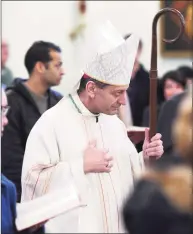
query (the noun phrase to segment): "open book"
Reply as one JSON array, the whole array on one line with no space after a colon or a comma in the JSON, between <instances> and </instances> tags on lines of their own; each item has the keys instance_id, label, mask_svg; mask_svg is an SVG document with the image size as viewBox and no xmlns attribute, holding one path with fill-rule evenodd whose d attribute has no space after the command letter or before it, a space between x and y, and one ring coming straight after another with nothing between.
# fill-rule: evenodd
<instances>
[{"instance_id":1,"label":"open book","mask_svg":"<svg viewBox=\"0 0 193 234\"><path fill-rule=\"evenodd\" d=\"M18 230L19 231L28 228L46 221L59 215L70 211L76 208L84 206L81 202L79 198L78 194L74 186L69 185L62 189L58 189L47 194L30 201L19 203L17 205L17 211L16 226Z\"/></svg>"}]
</instances>

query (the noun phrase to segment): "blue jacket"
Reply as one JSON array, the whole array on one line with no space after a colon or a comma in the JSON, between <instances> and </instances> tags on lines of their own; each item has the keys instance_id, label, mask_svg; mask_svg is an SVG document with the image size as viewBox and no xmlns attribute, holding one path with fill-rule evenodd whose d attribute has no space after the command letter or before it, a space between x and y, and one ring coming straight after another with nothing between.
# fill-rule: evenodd
<instances>
[{"instance_id":1,"label":"blue jacket","mask_svg":"<svg viewBox=\"0 0 193 234\"><path fill-rule=\"evenodd\" d=\"M15 223L16 213L16 190L15 185L2 174L1 175L1 217L1 233L4 234L9 234L16 233Z\"/></svg>"}]
</instances>

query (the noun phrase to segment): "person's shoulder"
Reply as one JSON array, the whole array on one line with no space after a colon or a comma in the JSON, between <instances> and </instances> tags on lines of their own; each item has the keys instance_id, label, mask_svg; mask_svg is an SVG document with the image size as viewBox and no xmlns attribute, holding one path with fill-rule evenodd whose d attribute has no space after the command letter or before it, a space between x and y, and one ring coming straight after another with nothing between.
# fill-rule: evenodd
<instances>
[{"instance_id":1,"label":"person's shoulder","mask_svg":"<svg viewBox=\"0 0 193 234\"><path fill-rule=\"evenodd\" d=\"M178 104L183 98L184 97L186 92L182 92L182 93L175 95L170 99L167 101L165 102L168 103L171 104L169 103L174 103Z\"/></svg>"},{"instance_id":2,"label":"person's shoulder","mask_svg":"<svg viewBox=\"0 0 193 234\"><path fill-rule=\"evenodd\" d=\"M50 92L51 96L58 100L61 100L63 97L63 95L59 92L55 90L51 89L50 88Z\"/></svg>"},{"instance_id":3,"label":"person's shoulder","mask_svg":"<svg viewBox=\"0 0 193 234\"><path fill-rule=\"evenodd\" d=\"M171 111L175 108L176 109L183 98L185 94L185 92L182 93L177 95L176 95L170 99L164 102L161 107L160 110L160 111L164 111L168 110Z\"/></svg>"},{"instance_id":4,"label":"person's shoulder","mask_svg":"<svg viewBox=\"0 0 193 234\"><path fill-rule=\"evenodd\" d=\"M6 187L11 190L15 191L15 187L14 183L5 176L6 175L1 174L1 185Z\"/></svg>"},{"instance_id":5,"label":"person's shoulder","mask_svg":"<svg viewBox=\"0 0 193 234\"><path fill-rule=\"evenodd\" d=\"M22 82L26 80L27 79L19 78L21 77L16 77L10 85L6 87L5 91L8 99L14 99L20 97L22 97L21 93L19 88L20 88Z\"/></svg>"},{"instance_id":6,"label":"person's shoulder","mask_svg":"<svg viewBox=\"0 0 193 234\"><path fill-rule=\"evenodd\" d=\"M5 93L6 93L8 104L11 108L10 111L11 109L10 114L11 112L15 114L16 110L19 113L21 109L21 107L20 103L23 102L23 98L20 93L19 93L13 89L9 88L7 89L6 89Z\"/></svg>"},{"instance_id":7,"label":"person's shoulder","mask_svg":"<svg viewBox=\"0 0 193 234\"><path fill-rule=\"evenodd\" d=\"M176 102L175 101L173 98L170 99L162 103L161 108L161 110L164 110L170 108L170 107L175 105Z\"/></svg>"},{"instance_id":8,"label":"person's shoulder","mask_svg":"<svg viewBox=\"0 0 193 234\"><path fill-rule=\"evenodd\" d=\"M7 87L5 88L5 92L7 96L8 97L12 97L16 95L18 95L14 88L12 87Z\"/></svg>"},{"instance_id":9,"label":"person's shoulder","mask_svg":"<svg viewBox=\"0 0 193 234\"><path fill-rule=\"evenodd\" d=\"M129 232L131 227L135 227L136 233L141 231L145 226L147 229L147 233L156 233L157 227L160 223L159 221L162 220L162 225L159 227L162 229L160 233L164 233L167 228L168 217L170 217L178 222L174 222L174 230L170 233L175 233L175 229L177 231L180 226L181 230L188 230L192 229L192 185L192 177L191 168L183 166L178 166L162 171L151 170L146 171L139 181L135 185L134 191L132 193L128 198L124 206L123 215L124 213L124 221ZM156 224L148 228L146 224L152 220L152 218L156 219ZM182 233L192 233L188 232L182 231ZM139 225L135 225L137 221ZM153 199L147 199L151 197ZM151 215L153 213L154 217Z\"/></svg>"},{"instance_id":10,"label":"person's shoulder","mask_svg":"<svg viewBox=\"0 0 193 234\"><path fill-rule=\"evenodd\" d=\"M149 81L149 72L145 69L144 65L140 64L140 69L139 70L141 75L143 75L144 79L147 81Z\"/></svg>"},{"instance_id":11,"label":"person's shoulder","mask_svg":"<svg viewBox=\"0 0 193 234\"><path fill-rule=\"evenodd\" d=\"M191 168L187 165L183 163L182 163L175 165L175 164L161 168L148 171L146 173L143 177L143 179L150 181L154 181L158 184L162 186L161 187L164 192L173 203L174 204L175 202L176 207L185 209L189 209L191 206L191 201L190 197L192 186L192 177Z\"/></svg>"},{"instance_id":12,"label":"person's shoulder","mask_svg":"<svg viewBox=\"0 0 193 234\"><path fill-rule=\"evenodd\" d=\"M13 74L11 69L8 67L6 67L7 72L12 76L12 74Z\"/></svg>"},{"instance_id":13,"label":"person's shoulder","mask_svg":"<svg viewBox=\"0 0 193 234\"><path fill-rule=\"evenodd\" d=\"M6 66L5 66L3 70L4 70L5 73L12 76L12 72L10 68Z\"/></svg>"},{"instance_id":14,"label":"person's shoulder","mask_svg":"<svg viewBox=\"0 0 193 234\"><path fill-rule=\"evenodd\" d=\"M175 96L173 97L175 98L173 98L175 102L179 103L185 96L186 92L184 92Z\"/></svg>"}]
</instances>

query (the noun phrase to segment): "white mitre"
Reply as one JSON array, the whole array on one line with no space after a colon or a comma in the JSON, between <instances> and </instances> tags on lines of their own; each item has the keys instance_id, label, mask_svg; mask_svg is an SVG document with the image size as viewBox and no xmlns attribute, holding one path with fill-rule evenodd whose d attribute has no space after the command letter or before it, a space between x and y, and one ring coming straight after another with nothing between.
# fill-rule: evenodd
<instances>
[{"instance_id":1,"label":"white mitre","mask_svg":"<svg viewBox=\"0 0 193 234\"><path fill-rule=\"evenodd\" d=\"M108 21L107 21L95 31L91 38L92 48L86 52L91 53L90 60L82 70L82 73L92 78L104 83L117 86L128 86L130 82L132 72L136 56L138 48L139 41L138 37L132 34L127 40L124 40L122 36L112 24Z\"/></svg>"}]
</instances>

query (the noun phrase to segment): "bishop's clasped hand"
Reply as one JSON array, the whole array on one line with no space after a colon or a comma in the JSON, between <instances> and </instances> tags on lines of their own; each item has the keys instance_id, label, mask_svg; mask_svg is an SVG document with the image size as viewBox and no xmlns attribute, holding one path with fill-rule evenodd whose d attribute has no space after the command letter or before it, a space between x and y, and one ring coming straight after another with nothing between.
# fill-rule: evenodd
<instances>
[{"instance_id":1,"label":"bishop's clasped hand","mask_svg":"<svg viewBox=\"0 0 193 234\"><path fill-rule=\"evenodd\" d=\"M84 155L84 172L87 173L93 173L106 172L110 172L113 165L113 161L112 163L113 158L108 154L108 150L100 150L96 148L96 141L92 141L92 143L91 141L86 149L85 148Z\"/></svg>"}]
</instances>

